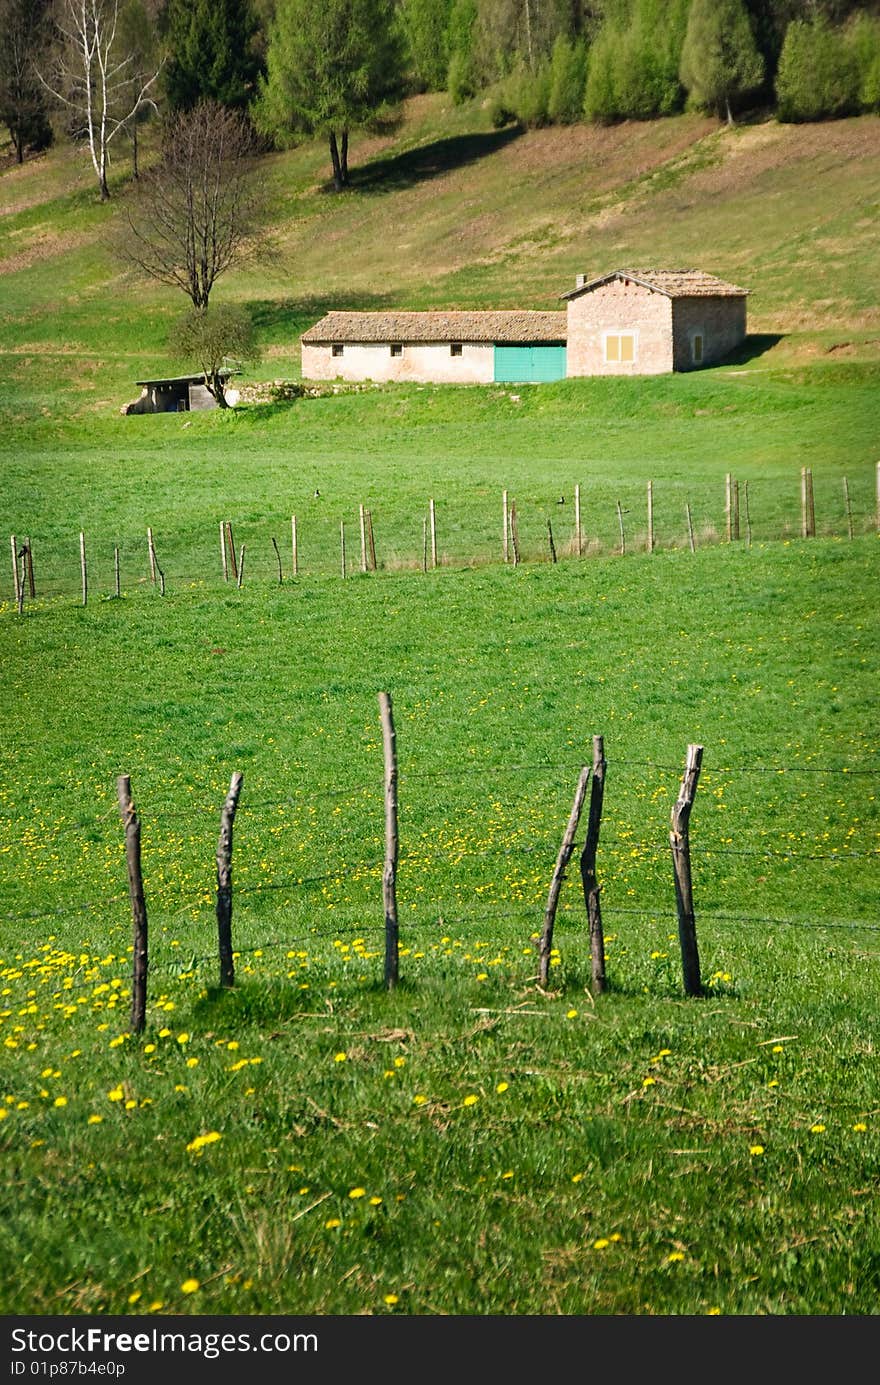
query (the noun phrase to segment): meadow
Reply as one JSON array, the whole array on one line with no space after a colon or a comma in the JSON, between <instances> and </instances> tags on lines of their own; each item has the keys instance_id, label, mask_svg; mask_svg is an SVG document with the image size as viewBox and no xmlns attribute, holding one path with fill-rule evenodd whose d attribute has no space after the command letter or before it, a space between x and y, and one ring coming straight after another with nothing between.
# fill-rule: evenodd
<instances>
[{"instance_id":1,"label":"meadow","mask_svg":"<svg viewBox=\"0 0 880 1385\"><path fill-rule=\"evenodd\" d=\"M262 383L297 378L294 336L341 292L343 261L356 300L371 276L404 306L424 306L426 291L381 234L407 214L435 296L482 307L540 277L538 296L589 252L612 253L615 207L627 210L627 249L670 249L708 178L717 273L755 264L755 331L743 358L688 377L518 387L350 389L184 417L120 417L133 380L164 361L160 337L174 300L120 279L100 241L109 211L69 184L61 154L4 175L0 529L32 540L37 594L16 610L8 558L0 621L4 732L0 746L0 1139L7 1171L0 1200L0 1311L6 1314L873 1315L880 1276L876 965L880 956L877 781L877 307L858 271L877 251L861 221L878 192L878 161L863 121L836 122L821 135L773 125L729 133L693 117L610 131L577 216L556 248L528 237L540 198L499 201L514 150L548 199L570 197L586 134L575 133L569 164L547 133L497 139L480 111L459 111L444 146L429 102L417 101L401 130L375 141L356 192L335 213L321 188L319 147L272 156L281 249L306 256L310 294L293 302L277 268L235 276L230 290L262 312ZM536 942L574 786L599 734L609 763L598 862L609 990L595 996L576 856L562 886L549 986L538 986ZM690 834L703 996L684 996L668 830L689 743L705 748ZM400 771L400 983L384 987L382 690L392 693ZM116 781L128 773L140 820L150 944L147 1026L129 1031L132 927ZM215 854L223 799L235 770L244 774L233 848L235 988L218 987ZM496 248L482 260L450 237L449 215L467 191L476 220L478 167ZM832 222L847 321L800 271ZM228 518L248 556L242 586L222 579L217 524ZM725 476L748 484L749 534L725 541ZM523 560L501 561L502 490L518 503ZM373 514L379 570L359 572L358 505ZM817 535L800 535L801 467L814 474ZM439 565L421 570L427 500L437 503ZM756 214L773 174L792 195L766 224ZM150 582L145 528L153 529L165 590ZM646 552L646 483L653 482L656 549ZM80 595L79 532L89 544L89 599ZM584 551L573 551L574 486L581 492ZM314 228L337 216L338 239L322 250ZM300 572L291 573L290 515L298 516ZM340 575L340 522L349 535L347 577ZM626 517L627 553L619 552L618 501Z\"/></svg>"}]
</instances>

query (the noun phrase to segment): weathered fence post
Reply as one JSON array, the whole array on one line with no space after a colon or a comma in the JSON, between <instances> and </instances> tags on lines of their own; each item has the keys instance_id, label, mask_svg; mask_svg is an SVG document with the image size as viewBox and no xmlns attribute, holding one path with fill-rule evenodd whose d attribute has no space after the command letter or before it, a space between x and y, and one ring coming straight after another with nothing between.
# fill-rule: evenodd
<instances>
[{"instance_id":1,"label":"weathered fence post","mask_svg":"<svg viewBox=\"0 0 880 1385\"><path fill-rule=\"evenodd\" d=\"M848 537L851 542L854 536L853 525L852 510L847 476L843 476L843 483L845 506L847 522Z\"/></svg>"},{"instance_id":2,"label":"weathered fence post","mask_svg":"<svg viewBox=\"0 0 880 1385\"><path fill-rule=\"evenodd\" d=\"M509 524L508 501L508 492L505 488L502 493L502 504L503 524L502 539L503 561L506 565L509 561Z\"/></svg>"},{"instance_id":3,"label":"weathered fence post","mask_svg":"<svg viewBox=\"0 0 880 1385\"><path fill-rule=\"evenodd\" d=\"M428 545L427 532L428 524L427 517L424 517L422 523L422 571L426 574L428 565L427 561Z\"/></svg>"},{"instance_id":4,"label":"weathered fence post","mask_svg":"<svg viewBox=\"0 0 880 1385\"><path fill-rule=\"evenodd\" d=\"M14 598L17 606L20 602L20 586L19 567L18 552L16 536L13 534L10 539L11 545L12 564L14 587Z\"/></svg>"},{"instance_id":5,"label":"weathered fence post","mask_svg":"<svg viewBox=\"0 0 880 1385\"><path fill-rule=\"evenodd\" d=\"M732 498L733 506L732 527L734 540L739 541L740 537L740 513L739 490L739 482L737 478L733 478L733 494Z\"/></svg>"},{"instance_id":6,"label":"weathered fence post","mask_svg":"<svg viewBox=\"0 0 880 1385\"><path fill-rule=\"evenodd\" d=\"M114 573L115 597L120 599L121 593L120 558L119 548L117 544L114 548Z\"/></svg>"},{"instance_id":7,"label":"weathered fence post","mask_svg":"<svg viewBox=\"0 0 880 1385\"><path fill-rule=\"evenodd\" d=\"M237 567L238 567L237 584L238 589L241 589L243 581L244 571L245 547L244 541L241 546Z\"/></svg>"},{"instance_id":8,"label":"weathered fence post","mask_svg":"<svg viewBox=\"0 0 880 1385\"><path fill-rule=\"evenodd\" d=\"M391 695L383 691L379 696L379 701L383 738L385 817L385 856L383 874L383 900L385 923L385 957L384 980L386 988L391 989L396 985L399 975L399 934L396 892L396 877L398 858L397 779L396 731L394 727Z\"/></svg>"},{"instance_id":9,"label":"weathered fence post","mask_svg":"<svg viewBox=\"0 0 880 1385\"><path fill-rule=\"evenodd\" d=\"M130 775L120 775L117 780L117 795L125 831L126 855L133 922L133 972L130 1028L132 1033L140 1033L145 1028L148 961L148 926L141 867L140 844L140 825L131 796Z\"/></svg>"},{"instance_id":10,"label":"weathered fence post","mask_svg":"<svg viewBox=\"0 0 880 1385\"><path fill-rule=\"evenodd\" d=\"M692 997L702 994L693 900L689 842L689 820L694 801L701 767L703 747L696 744L689 744L687 751L686 765L678 798L671 811L670 842L673 862L679 935L685 992Z\"/></svg>"},{"instance_id":11,"label":"weathered fence post","mask_svg":"<svg viewBox=\"0 0 880 1385\"><path fill-rule=\"evenodd\" d=\"M359 506L360 551L361 549L361 573L367 573L367 549L366 530L365 511L362 502Z\"/></svg>"},{"instance_id":12,"label":"weathered fence post","mask_svg":"<svg viewBox=\"0 0 880 1385\"><path fill-rule=\"evenodd\" d=\"M647 484L647 551L650 555L654 550L654 527L653 504L653 482L649 480Z\"/></svg>"},{"instance_id":13,"label":"weathered fence post","mask_svg":"<svg viewBox=\"0 0 880 1385\"><path fill-rule=\"evenodd\" d=\"M157 579L156 568L156 559L152 528L147 527L148 555L151 582L155 584Z\"/></svg>"},{"instance_id":14,"label":"weathered fence post","mask_svg":"<svg viewBox=\"0 0 880 1385\"><path fill-rule=\"evenodd\" d=\"M810 467L801 467L801 500L802 522L802 538L815 537L815 514L813 496L812 473Z\"/></svg>"},{"instance_id":15,"label":"weathered fence post","mask_svg":"<svg viewBox=\"0 0 880 1385\"><path fill-rule=\"evenodd\" d=\"M36 594L31 540L28 536L25 540L24 552L29 595L31 599L35 599Z\"/></svg>"},{"instance_id":16,"label":"weathered fence post","mask_svg":"<svg viewBox=\"0 0 880 1385\"><path fill-rule=\"evenodd\" d=\"M429 504L430 530L431 554L431 565L433 569L437 567L436 515L434 499L431 498Z\"/></svg>"},{"instance_id":17,"label":"weathered fence post","mask_svg":"<svg viewBox=\"0 0 880 1385\"><path fill-rule=\"evenodd\" d=\"M283 585L283 573L282 562L277 542L273 536L271 541L275 552L277 563L279 585Z\"/></svg>"},{"instance_id":18,"label":"weathered fence post","mask_svg":"<svg viewBox=\"0 0 880 1385\"><path fill-rule=\"evenodd\" d=\"M575 545L576 553L578 557L582 556L583 547L582 542L581 512L580 497L580 484L576 483L574 489L575 525Z\"/></svg>"},{"instance_id":19,"label":"weathered fence post","mask_svg":"<svg viewBox=\"0 0 880 1385\"><path fill-rule=\"evenodd\" d=\"M25 592L26 568L25 547L23 546L19 555L21 565L17 577L16 585L17 587L17 610L19 615L23 614Z\"/></svg>"},{"instance_id":20,"label":"weathered fence post","mask_svg":"<svg viewBox=\"0 0 880 1385\"><path fill-rule=\"evenodd\" d=\"M553 536L551 520L548 518L547 522L549 547L552 563L557 563L557 554Z\"/></svg>"},{"instance_id":21,"label":"weathered fence post","mask_svg":"<svg viewBox=\"0 0 880 1385\"><path fill-rule=\"evenodd\" d=\"M297 523L296 515L292 515L291 520L292 567L293 577L298 576L298 546Z\"/></svg>"},{"instance_id":22,"label":"weathered fence post","mask_svg":"<svg viewBox=\"0 0 880 1385\"><path fill-rule=\"evenodd\" d=\"M592 990L596 995L605 992L606 984L604 938L600 902L600 888L596 874L596 859L600 832L604 792L606 765L603 736L594 736L591 791L586 839L580 859L580 870L588 920L591 960Z\"/></svg>"},{"instance_id":23,"label":"weathered fence post","mask_svg":"<svg viewBox=\"0 0 880 1385\"><path fill-rule=\"evenodd\" d=\"M695 551L695 540L690 503L686 501L686 513L688 532L690 550L693 554Z\"/></svg>"},{"instance_id":24,"label":"weathered fence post","mask_svg":"<svg viewBox=\"0 0 880 1385\"><path fill-rule=\"evenodd\" d=\"M367 538L368 544L369 564L370 570L377 571L376 551L371 510L367 510L366 513Z\"/></svg>"},{"instance_id":25,"label":"weathered fence post","mask_svg":"<svg viewBox=\"0 0 880 1385\"><path fill-rule=\"evenodd\" d=\"M744 483L744 509L746 528L746 534L747 546L751 548L752 538L752 533L749 500L749 484L747 480Z\"/></svg>"},{"instance_id":26,"label":"weathered fence post","mask_svg":"<svg viewBox=\"0 0 880 1385\"><path fill-rule=\"evenodd\" d=\"M340 522L340 540L341 562L341 574L344 579L346 576L346 551L345 528L345 523L342 519Z\"/></svg>"},{"instance_id":27,"label":"weathered fence post","mask_svg":"<svg viewBox=\"0 0 880 1385\"><path fill-rule=\"evenodd\" d=\"M518 565L520 558L518 531L518 521L515 501L511 501L509 513L510 531L511 540L513 555L513 564L515 568Z\"/></svg>"},{"instance_id":28,"label":"weathered fence post","mask_svg":"<svg viewBox=\"0 0 880 1385\"><path fill-rule=\"evenodd\" d=\"M554 924L562 882L573 848L591 767L584 765L581 769L569 818L563 837L551 881L539 945L539 982L546 987L549 971Z\"/></svg>"},{"instance_id":29,"label":"weathered fence post","mask_svg":"<svg viewBox=\"0 0 880 1385\"><path fill-rule=\"evenodd\" d=\"M625 535L624 528L623 513L619 499L616 504L620 537L620 554L625 556L626 550Z\"/></svg>"},{"instance_id":30,"label":"weathered fence post","mask_svg":"<svg viewBox=\"0 0 880 1385\"><path fill-rule=\"evenodd\" d=\"M726 473L725 478L725 537L727 542L730 542L732 538L732 477L730 473Z\"/></svg>"},{"instance_id":31,"label":"weathered fence post","mask_svg":"<svg viewBox=\"0 0 880 1385\"><path fill-rule=\"evenodd\" d=\"M226 521L225 526L226 539L233 578L238 582L238 570L231 522Z\"/></svg>"},{"instance_id":32,"label":"weathered fence post","mask_svg":"<svg viewBox=\"0 0 880 1385\"><path fill-rule=\"evenodd\" d=\"M243 772L236 771L231 778L230 787L222 809L220 831L216 856L217 874L216 909L221 987L233 987L235 979L231 930L232 908L232 864L233 826L243 779Z\"/></svg>"},{"instance_id":33,"label":"weathered fence post","mask_svg":"<svg viewBox=\"0 0 880 1385\"><path fill-rule=\"evenodd\" d=\"M220 523L220 539L221 561L224 580L228 581L229 574L228 569L227 550L225 530L225 524L222 520Z\"/></svg>"},{"instance_id":34,"label":"weathered fence post","mask_svg":"<svg viewBox=\"0 0 880 1385\"><path fill-rule=\"evenodd\" d=\"M80 531L80 552L81 574L82 605L86 607L88 590L85 538L84 532Z\"/></svg>"}]
</instances>

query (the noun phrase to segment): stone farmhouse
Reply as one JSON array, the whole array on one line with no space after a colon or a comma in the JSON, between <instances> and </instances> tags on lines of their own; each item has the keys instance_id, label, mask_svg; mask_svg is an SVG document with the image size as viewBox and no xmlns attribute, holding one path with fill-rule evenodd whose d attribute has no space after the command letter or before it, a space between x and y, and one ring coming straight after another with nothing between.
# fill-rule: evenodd
<instances>
[{"instance_id":1,"label":"stone farmhouse","mask_svg":"<svg viewBox=\"0 0 880 1385\"><path fill-rule=\"evenodd\" d=\"M746 290L699 270L617 270L590 280L579 274L574 288L560 296L567 306L562 312L516 311L330 312L302 335L302 375L305 380L384 381L398 380L444 383L520 383L599 375L643 375L695 369L722 360L746 339Z\"/></svg>"}]
</instances>

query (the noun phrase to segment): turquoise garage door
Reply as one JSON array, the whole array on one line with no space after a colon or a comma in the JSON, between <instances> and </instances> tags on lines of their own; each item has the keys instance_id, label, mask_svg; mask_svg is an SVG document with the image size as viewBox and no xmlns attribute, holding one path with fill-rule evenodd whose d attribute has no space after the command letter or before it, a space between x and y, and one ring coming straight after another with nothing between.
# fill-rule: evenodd
<instances>
[{"instance_id":1,"label":"turquoise garage door","mask_svg":"<svg viewBox=\"0 0 880 1385\"><path fill-rule=\"evenodd\" d=\"M496 345L494 349L494 381L514 383L555 381L566 377L566 347L562 345Z\"/></svg>"}]
</instances>

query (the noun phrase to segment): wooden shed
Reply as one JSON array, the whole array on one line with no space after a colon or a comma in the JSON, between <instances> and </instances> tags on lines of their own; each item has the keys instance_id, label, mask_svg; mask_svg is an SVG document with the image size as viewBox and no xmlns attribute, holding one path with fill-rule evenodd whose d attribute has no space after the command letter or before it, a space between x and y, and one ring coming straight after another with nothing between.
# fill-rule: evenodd
<instances>
[{"instance_id":1,"label":"wooden shed","mask_svg":"<svg viewBox=\"0 0 880 1385\"><path fill-rule=\"evenodd\" d=\"M125 414L136 414L191 411L217 408L217 402L206 387L203 373L149 380L139 380L134 383L141 387L141 396L123 410ZM224 382L237 372L230 368L220 372Z\"/></svg>"}]
</instances>

